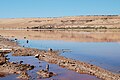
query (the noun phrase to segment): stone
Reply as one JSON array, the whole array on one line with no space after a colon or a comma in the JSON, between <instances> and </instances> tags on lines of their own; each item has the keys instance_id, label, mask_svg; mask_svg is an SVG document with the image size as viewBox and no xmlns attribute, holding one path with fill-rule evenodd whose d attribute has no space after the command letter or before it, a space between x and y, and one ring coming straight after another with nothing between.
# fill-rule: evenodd
<instances>
[{"instance_id":1,"label":"stone","mask_svg":"<svg viewBox=\"0 0 120 80\"><path fill-rule=\"evenodd\" d=\"M48 51L52 52L53 51L50 47L48 50Z\"/></svg>"},{"instance_id":2,"label":"stone","mask_svg":"<svg viewBox=\"0 0 120 80\"><path fill-rule=\"evenodd\" d=\"M30 76L24 71L22 72L21 72L19 76L17 78L25 80L29 80L30 78Z\"/></svg>"},{"instance_id":3,"label":"stone","mask_svg":"<svg viewBox=\"0 0 120 80\"><path fill-rule=\"evenodd\" d=\"M37 54L36 53L35 58L39 58L39 54Z\"/></svg>"},{"instance_id":4,"label":"stone","mask_svg":"<svg viewBox=\"0 0 120 80\"><path fill-rule=\"evenodd\" d=\"M41 76L43 78L49 78L56 75L56 74L52 72L48 72L47 70L41 70L36 73Z\"/></svg>"},{"instance_id":5,"label":"stone","mask_svg":"<svg viewBox=\"0 0 120 80\"><path fill-rule=\"evenodd\" d=\"M46 65L46 70L49 71L49 64Z\"/></svg>"}]
</instances>

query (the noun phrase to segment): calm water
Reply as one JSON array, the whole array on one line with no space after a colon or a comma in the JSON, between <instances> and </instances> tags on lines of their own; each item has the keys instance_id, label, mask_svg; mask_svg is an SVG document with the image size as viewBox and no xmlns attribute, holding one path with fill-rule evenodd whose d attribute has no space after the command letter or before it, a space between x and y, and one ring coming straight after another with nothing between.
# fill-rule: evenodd
<instances>
[{"instance_id":1,"label":"calm water","mask_svg":"<svg viewBox=\"0 0 120 80\"><path fill-rule=\"evenodd\" d=\"M120 72L120 43L114 42L95 42L74 42L51 40L29 40L29 43L26 43L26 40L20 40L18 41L21 46L30 47L32 48L45 49L51 48L55 50L60 50L64 49L69 50L72 52L67 52L61 53L61 56L63 56L77 60L83 61L89 63L94 64L101 67L116 73L118 73L119 70ZM10 55L12 54L8 54L10 61L13 61L18 62L22 60L26 63L29 64L34 65L36 66L34 70L28 71L29 75L33 77L31 78L35 80L40 80L36 78L39 76L35 73L41 69L45 69L46 64L49 64L50 66L50 71L54 72L59 75L44 80L56 79L57 80L99 80L99 79L93 76L92 76L85 74L79 74L75 72L62 68L54 64L50 64L46 62L42 61L40 61L37 59L33 57L14 57ZM15 78L19 75L8 75L8 76L1 78L0 79L1 80L18 80ZM43 79L39 79L41 80Z\"/></svg>"},{"instance_id":2,"label":"calm water","mask_svg":"<svg viewBox=\"0 0 120 80\"><path fill-rule=\"evenodd\" d=\"M27 45L26 40L21 40L18 42L22 45L26 45L24 46L29 47L41 49L46 49L51 48L55 50L69 49L73 52L67 52L60 54L63 56L74 59L86 62L93 64L94 64L101 67L111 71L117 73L120 71L120 43L114 42L70 42L49 40L29 40L29 42Z\"/></svg>"},{"instance_id":3,"label":"calm water","mask_svg":"<svg viewBox=\"0 0 120 80\"><path fill-rule=\"evenodd\" d=\"M32 77L30 80L48 80L52 79L59 80L101 80L99 79L94 76L89 75L85 74L80 74L73 71L68 70L64 68L62 68L54 64L52 64L42 61L38 60L38 59L31 56L23 57L24 56L20 57L21 56L15 57L11 55L13 53L9 53L11 54L8 54L8 56L10 59L10 61L18 62L22 60L24 64L25 63L30 64L36 66L33 70L29 71L28 70L28 74ZM57 50L60 49L62 49L62 44L61 47L57 44L60 44L59 41L51 41L53 42L49 41L51 42L47 41L41 41L31 40L27 45L26 40L19 40L20 45L22 46L24 45L25 47L29 47L41 49L48 49L48 47L51 47ZM39 76L35 73L41 69L45 69L45 68L48 63L50 67L50 71L51 71L57 74L57 76L54 76L50 78L44 79L40 79L36 78ZM0 80L20 80L16 78L18 75L8 75L5 77L1 77ZM53 43L54 45L50 46L46 46L51 44ZM67 47L66 45L66 49L68 49ZM56 44L56 46L55 46L55 42ZM57 46L59 47L55 47Z\"/></svg>"}]
</instances>

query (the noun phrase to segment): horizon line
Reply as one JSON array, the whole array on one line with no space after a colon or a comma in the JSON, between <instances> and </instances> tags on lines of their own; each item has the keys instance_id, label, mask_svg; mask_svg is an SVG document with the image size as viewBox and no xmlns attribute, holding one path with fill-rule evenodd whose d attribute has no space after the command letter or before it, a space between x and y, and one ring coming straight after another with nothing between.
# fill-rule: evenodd
<instances>
[{"instance_id":1,"label":"horizon line","mask_svg":"<svg viewBox=\"0 0 120 80\"><path fill-rule=\"evenodd\" d=\"M8 18L0 17L0 19L16 19L19 18L17 19L22 18L59 18L70 17L74 17L87 16L120 16L120 14L106 14L100 15L102 14L98 15L81 15L69 16L59 16L47 17L10 17Z\"/></svg>"}]
</instances>

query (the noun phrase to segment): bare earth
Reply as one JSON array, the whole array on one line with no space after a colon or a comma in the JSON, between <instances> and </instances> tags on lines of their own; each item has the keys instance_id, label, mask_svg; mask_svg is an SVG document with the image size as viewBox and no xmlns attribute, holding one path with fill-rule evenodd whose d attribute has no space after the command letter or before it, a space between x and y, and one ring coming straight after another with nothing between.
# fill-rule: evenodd
<instances>
[{"instance_id":1,"label":"bare earth","mask_svg":"<svg viewBox=\"0 0 120 80\"><path fill-rule=\"evenodd\" d=\"M18 29L23 28L30 28L34 27L45 28L68 28L83 27L100 27L115 28L120 28L120 16L118 15L111 15L105 16L105 15L103 16L80 16L66 17L50 18L18 18L4 19L0 19L0 28L3 29L8 28L6 29L10 28L14 28Z\"/></svg>"}]
</instances>

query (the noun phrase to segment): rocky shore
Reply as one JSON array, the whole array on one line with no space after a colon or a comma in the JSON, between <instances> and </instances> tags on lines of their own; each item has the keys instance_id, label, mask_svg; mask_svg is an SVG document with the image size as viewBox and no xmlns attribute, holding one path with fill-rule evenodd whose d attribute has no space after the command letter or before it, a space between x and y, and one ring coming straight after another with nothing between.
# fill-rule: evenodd
<instances>
[{"instance_id":1,"label":"rocky shore","mask_svg":"<svg viewBox=\"0 0 120 80\"><path fill-rule=\"evenodd\" d=\"M59 56L59 52L57 51L46 51L42 50L44 51L41 50L28 48L23 48L25 49L19 49L16 51L14 51L13 56L36 56L37 54L37 58L41 60L43 60L50 63L56 64L64 68L66 68L70 70L76 71L76 72L84 74L88 74L93 75L104 80L120 80L120 74L116 74L109 71L103 69L97 66L93 65L83 62L78 61L63 57L64 56Z\"/></svg>"},{"instance_id":2,"label":"rocky shore","mask_svg":"<svg viewBox=\"0 0 120 80\"><path fill-rule=\"evenodd\" d=\"M7 75L10 74L19 74L19 76L17 78L24 80L26 80L30 79L30 77L27 73L28 70L30 70L34 69L34 66L29 64L22 64L22 61L18 62L10 62L8 57L7 59L6 53L7 55L6 51L4 54L4 52L0 52L0 70L1 76ZM0 37L0 47L1 49L5 48L9 49L7 48L11 48L12 50L20 48L17 43L11 41L11 40Z\"/></svg>"},{"instance_id":3,"label":"rocky shore","mask_svg":"<svg viewBox=\"0 0 120 80\"><path fill-rule=\"evenodd\" d=\"M13 54L11 55L16 56L34 56L40 60L43 60L50 63L56 64L64 68L66 68L70 70L72 70L81 74L88 74L93 75L101 79L106 80L120 80L120 74L116 74L109 71L101 68L97 66L93 65L83 62L67 58L59 55L60 52L58 51L54 51L50 49L48 51L44 50L35 49L31 48L25 48L18 46L15 42L11 42L10 40L7 40L8 44L10 42L9 47L10 47L14 50L12 52ZM45 72L41 70L36 73L43 72ZM8 65L10 64L14 64L12 63L8 63ZM14 44L14 46L12 45L10 44ZM0 42L1 44L1 40ZM21 65L20 63L19 65ZM1 67L0 69L2 69ZM18 69L17 71L19 71ZM46 73L48 73L47 71ZM6 42L6 39L5 40Z\"/></svg>"},{"instance_id":4,"label":"rocky shore","mask_svg":"<svg viewBox=\"0 0 120 80\"><path fill-rule=\"evenodd\" d=\"M31 70L35 67L28 64L23 64L20 62L9 62L9 60L5 55L4 53L0 53L0 72L4 73L5 74L19 74L21 75L17 78L26 79L28 80L30 78L26 75L28 75L27 72L29 70ZM23 72L26 73L25 76L20 77Z\"/></svg>"}]
</instances>

